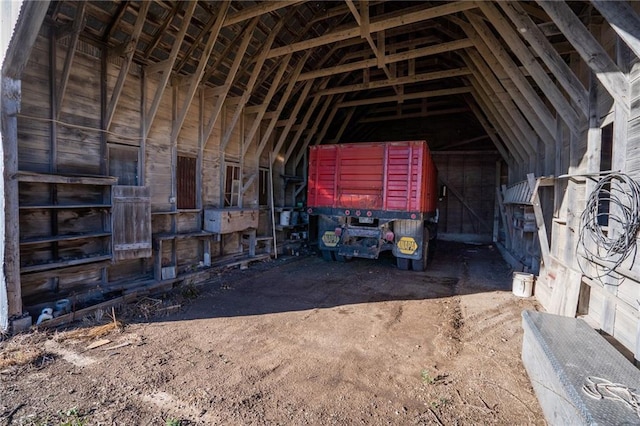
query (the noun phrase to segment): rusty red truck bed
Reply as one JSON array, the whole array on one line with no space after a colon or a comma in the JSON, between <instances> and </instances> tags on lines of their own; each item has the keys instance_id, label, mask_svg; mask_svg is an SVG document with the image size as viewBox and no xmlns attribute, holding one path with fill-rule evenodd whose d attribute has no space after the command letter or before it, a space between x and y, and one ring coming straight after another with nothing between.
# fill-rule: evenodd
<instances>
[{"instance_id":1,"label":"rusty red truck bed","mask_svg":"<svg viewBox=\"0 0 640 426\"><path fill-rule=\"evenodd\" d=\"M375 212L432 213L436 208L437 191L436 170L430 155L426 141L403 141L401 142L383 142L321 145L311 147L309 160L307 206L317 212L339 214L339 211L359 209Z\"/></svg>"}]
</instances>

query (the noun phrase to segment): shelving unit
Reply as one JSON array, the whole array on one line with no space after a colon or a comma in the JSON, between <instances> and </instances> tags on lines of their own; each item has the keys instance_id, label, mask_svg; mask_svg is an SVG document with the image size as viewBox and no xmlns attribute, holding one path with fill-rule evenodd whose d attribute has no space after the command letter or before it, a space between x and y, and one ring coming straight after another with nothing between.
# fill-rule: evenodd
<instances>
[{"instance_id":1,"label":"shelving unit","mask_svg":"<svg viewBox=\"0 0 640 426\"><path fill-rule=\"evenodd\" d=\"M306 213L304 207L274 207L275 217L275 228L280 234L278 241L278 249L284 253L292 249L299 249L300 245L308 239L308 215L306 220L305 217ZM286 217L290 218L287 221Z\"/></svg>"},{"instance_id":2,"label":"shelving unit","mask_svg":"<svg viewBox=\"0 0 640 426\"><path fill-rule=\"evenodd\" d=\"M51 174L28 172L18 172L19 190L21 273L26 274L110 260L112 256L111 251L111 187L117 183L117 178L101 176L83 176Z\"/></svg>"}]
</instances>

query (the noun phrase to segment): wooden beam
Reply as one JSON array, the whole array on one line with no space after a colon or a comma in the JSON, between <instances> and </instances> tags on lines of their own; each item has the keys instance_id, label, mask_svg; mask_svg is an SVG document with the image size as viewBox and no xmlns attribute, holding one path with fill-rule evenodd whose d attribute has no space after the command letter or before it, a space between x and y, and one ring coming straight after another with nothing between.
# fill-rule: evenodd
<instances>
[{"instance_id":1,"label":"wooden beam","mask_svg":"<svg viewBox=\"0 0 640 426\"><path fill-rule=\"evenodd\" d=\"M285 153L284 160L284 164L288 164L287 163L290 157L304 131L307 130L307 125L313 113L323 97L318 96L313 98L311 103L305 114L301 123L293 138L288 147ZM310 134L315 131L314 129L309 129Z\"/></svg>"},{"instance_id":2,"label":"wooden beam","mask_svg":"<svg viewBox=\"0 0 640 426\"><path fill-rule=\"evenodd\" d=\"M175 2L171 10L166 17L163 22L156 30L155 35L153 39L145 50L143 57L146 59L148 59L153 50L156 48L161 39L165 34L166 29L170 23L172 23L175 16L183 3L181 2Z\"/></svg>"},{"instance_id":3,"label":"wooden beam","mask_svg":"<svg viewBox=\"0 0 640 426\"><path fill-rule=\"evenodd\" d=\"M360 36L366 40L374 54L378 68L382 69L386 76L390 79L394 77L389 69L384 62L385 50L384 46L385 42L384 31L378 32L378 45L377 47L371 36L369 13L369 4L368 0L360 0L361 10L362 15L359 13L352 0L345 0L349 7L360 28ZM397 94L401 94L397 86L393 86Z\"/></svg>"},{"instance_id":4,"label":"wooden beam","mask_svg":"<svg viewBox=\"0 0 640 426\"><path fill-rule=\"evenodd\" d=\"M383 97L362 99L363 100L344 101L338 104L337 103L337 108L345 108L355 106L369 105L394 102L400 102L400 100L425 99L429 98L449 96L461 94L470 93L471 88L467 86L454 88L444 89L405 94L399 96L397 95Z\"/></svg>"},{"instance_id":5,"label":"wooden beam","mask_svg":"<svg viewBox=\"0 0 640 426\"><path fill-rule=\"evenodd\" d=\"M405 119L422 118L437 116L457 114L469 112L469 108L465 107L459 107L455 108L451 108L439 110L423 111L415 113L406 113L383 116L377 116L361 119L356 122L360 124L367 123L372 123Z\"/></svg>"},{"instance_id":6,"label":"wooden beam","mask_svg":"<svg viewBox=\"0 0 640 426\"><path fill-rule=\"evenodd\" d=\"M132 34L131 35L128 44L129 47L126 52L125 57L119 71L118 77L106 110L104 124L104 129L109 130L117 104L120 98L124 85L127 76L136 51L136 46L142 30L150 4L150 2L141 2L140 6Z\"/></svg>"},{"instance_id":7,"label":"wooden beam","mask_svg":"<svg viewBox=\"0 0 640 426\"><path fill-rule=\"evenodd\" d=\"M326 133L336 114L338 110L337 108L333 108L329 113L320 132L316 135L314 131L309 137L309 140L306 141L303 147L296 156L294 163L294 169L298 169L297 168L300 162L304 156L307 148L311 141L311 139L315 138L314 145L320 144ZM330 95L327 99L327 107L331 106L332 100L335 95ZM336 103L340 102L345 95L340 95L338 100Z\"/></svg>"},{"instance_id":8,"label":"wooden beam","mask_svg":"<svg viewBox=\"0 0 640 426\"><path fill-rule=\"evenodd\" d=\"M172 139L176 139L181 129L204 73L220 31L228 10L229 2L222 2L214 24L210 31L208 40L199 59L197 68L190 78L189 86L181 107L178 111L178 116L171 135ZM244 54L242 46L238 49L242 52L238 54L241 58ZM246 30L252 35L253 28L251 27Z\"/></svg>"},{"instance_id":9,"label":"wooden beam","mask_svg":"<svg viewBox=\"0 0 640 426\"><path fill-rule=\"evenodd\" d=\"M493 102L496 108L507 121L509 126L513 126L518 131L519 136L516 140L521 144L527 154L532 155L536 150L536 145L537 137L534 130L524 117L516 103L522 104L524 100L519 99L520 93L509 92L500 84L500 80L492 72L497 68L492 68L483 60L483 56L477 51L470 49L467 53L470 62L468 64L469 68L477 71L474 74L484 91ZM514 101L514 96L516 96L517 101Z\"/></svg>"},{"instance_id":10,"label":"wooden beam","mask_svg":"<svg viewBox=\"0 0 640 426\"><path fill-rule=\"evenodd\" d=\"M492 48L487 45L471 25L460 20L459 24L468 37L474 41L477 52L469 49L465 52L471 59L492 87L500 97L500 102L504 104L507 111L516 121L527 123L520 126L523 132L531 126L540 138L548 143L552 143L553 137L536 113L526 97L514 84L494 54ZM535 152L537 148L537 141L535 136L530 136L525 139L530 152ZM478 81L484 81L480 77Z\"/></svg>"},{"instance_id":11,"label":"wooden beam","mask_svg":"<svg viewBox=\"0 0 640 426\"><path fill-rule=\"evenodd\" d=\"M57 114L56 119L60 118L61 109L67 86L70 75L71 67L75 55L77 44L85 22L84 18L86 7L86 2L81 2L77 4L76 17L73 24L73 34L68 47L65 58L65 61L61 77L57 87L56 94L57 94L56 107Z\"/></svg>"},{"instance_id":12,"label":"wooden beam","mask_svg":"<svg viewBox=\"0 0 640 426\"><path fill-rule=\"evenodd\" d=\"M268 53L276 37L283 26L288 14L276 24L263 44L262 50L259 53L250 78L240 100L237 104L231 119L227 124L226 130L221 140L221 150L225 149L230 139L236 124L240 117L245 106L249 100L256 82L260 74Z\"/></svg>"},{"instance_id":13,"label":"wooden beam","mask_svg":"<svg viewBox=\"0 0 640 426\"><path fill-rule=\"evenodd\" d=\"M448 15L466 10L472 9L476 7L475 2L469 1L463 1L440 5L405 14L396 14L396 13L385 15L370 23L370 32L373 33L434 18ZM339 30L311 39L294 43L274 49L269 53L268 58L273 58L287 54L318 47L352 38L360 37L362 31L358 25L349 28Z\"/></svg>"},{"instance_id":14,"label":"wooden beam","mask_svg":"<svg viewBox=\"0 0 640 426\"><path fill-rule=\"evenodd\" d=\"M384 63L387 64L429 56L461 49L473 46L472 40L466 39L462 39L451 42L447 42L427 47L412 49L408 51L384 56ZM352 71L374 67L378 64L378 59L366 59L361 61L344 64L328 68L320 69L300 74L299 81L302 81L314 78L329 76Z\"/></svg>"},{"instance_id":15,"label":"wooden beam","mask_svg":"<svg viewBox=\"0 0 640 426\"><path fill-rule=\"evenodd\" d=\"M3 236L4 252L2 257L4 272L3 279L7 281L0 283L1 288L6 286L8 311L5 319L14 315L22 315L22 298L20 274L20 252L19 187L16 175L18 171L18 114L20 110L21 88L21 81L3 75L0 82L1 86L0 95L0 126L4 165L3 170L4 188L2 192L2 200L4 208L4 223L0 224L4 229ZM18 56L11 57L15 62L10 64L13 74L23 69L19 62L23 59ZM36 35L38 31L33 31Z\"/></svg>"},{"instance_id":16,"label":"wooden beam","mask_svg":"<svg viewBox=\"0 0 640 426\"><path fill-rule=\"evenodd\" d=\"M269 1L261 2L254 6L245 8L228 16L225 20L224 27L230 26L237 23L272 12L285 7L294 6L299 3L303 3L303 0L286 0L282 1Z\"/></svg>"},{"instance_id":17,"label":"wooden beam","mask_svg":"<svg viewBox=\"0 0 640 426\"><path fill-rule=\"evenodd\" d=\"M195 1L188 3L181 25L181 27L173 43L173 46L168 58L163 65L161 70L162 76L158 85L150 108L146 113L146 121L145 125L146 133L143 137L147 138L158 109L161 99L170 77L172 68L177 58L183 40L195 9L198 2Z\"/></svg>"},{"instance_id":18,"label":"wooden beam","mask_svg":"<svg viewBox=\"0 0 640 426\"><path fill-rule=\"evenodd\" d=\"M292 55L290 54L283 58L279 68L273 80L268 92L263 101L256 112L256 116L248 133L245 139L247 143L243 148L243 155L246 153L253 140L261 124L264 115L274 95L292 57Z\"/></svg>"},{"instance_id":19,"label":"wooden beam","mask_svg":"<svg viewBox=\"0 0 640 426\"><path fill-rule=\"evenodd\" d=\"M540 180L535 178L534 173L529 173L527 176L528 183L532 193L531 201L533 208L537 226L539 241L543 263L547 266L551 265L550 260L550 252L549 245L544 217L541 206L538 190Z\"/></svg>"},{"instance_id":20,"label":"wooden beam","mask_svg":"<svg viewBox=\"0 0 640 426\"><path fill-rule=\"evenodd\" d=\"M623 41L634 53L640 59L640 18L638 14L634 9L629 2L615 1L591 0L591 2Z\"/></svg>"},{"instance_id":21,"label":"wooden beam","mask_svg":"<svg viewBox=\"0 0 640 426\"><path fill-rule=\"evenodd\" d=\"M471 71L467 68L458 68L448 70L431 72L409 76L402 77L383 80L379 80L366 83L355 84L346 86L338 86L316 92L315 95L321 95L325 96L331 94L350 93L358 91L367 90L398 85L410 84L441 79L464 76L470 75Z\"/></svg>"},{"instance_id":22,"label":"wooden beam","mask_svg":"<svg viewBox=\"0 0 640 426\"><path fill-rule=\"evenodd\" d=\"M36 40L50 4L49 0L42 1L30 1L21 3L21 10L16 23L13 29L13 34L7 48L2 66L2 76L17 80L22 79L22 73L29 60L32 48ZM10 21L9 17L4 17L3 25L8 25ZM13 5L17 8L17 3Z\"/></svg>"},{"instance_id":23,"label":"wooden beam","mask_svg":"<svg viewBox=\"0 0 640 426\"><path fill-rule=\"evenodd\" d=\"M205 132L205 146L209 139L217 119L223 106L224 102L231 87L246 51L251 40L256 26L259 20L259 17L255 17L245 30L243 39L238 49L234 61L228 73L224 85L225 89L224 93L220 94L215 102L213 111L209 119Z\"/></svg>"},{"instance_id":24,"label":"wooden beam","mask_svg":"<svg viewBox=\"0 0 640 426\"><path fill-rule=\"evenodd\" d=\"M473 97L487 115L495 128L501 136L503 141L517 162L522 163L528 159L531 155L525 147L524 136L520 136L520 129L516 126L511 117L507 115L505 110L498 99L492 99L479 82L479 78L475 78L471 80L475 89L472 93Z\"/></svg>"},{"instance_id":25,"label":"wooden beam","mask_svg":"<svg viewBox=\"0 0 640 426\"><path fill-rule=\"evenodd\" d=\"M535 23L529 17L519 2L510 1L508 2L497 2L518 29L518 31L534 50L561 85L581 112L584 117L588 117L588 95L584 86Z\"/></svg>"},{"instance_id":26,"label":"wooden beam","mask_svg":"<svg viewBox=\"0 0 640 426\"><path fill-rule=\"evenodd\" d=\"M618 67L599 43L564 1L537 0L538 4L544 9L567 39L575 48L584 61L596 75L598 79L607 91L625 110L628 115L630 107L629 84L627 77Z\"/></svg>"},{"instance_id":27,"label":"wooden beam","mask_svg":"<svg viewBox=\"0 0 640 426\"><path fill-rule=\"evenodd\" d=\"M581 133L581 129L586 127L586 115L579 116L541 66L529 49L520 38L509 24L504 17L493 4L486 2L481 2L480 5L481 10L489 20L536 83L543 91L546 97L573 133L577 135ZM555 121L553 124L555 130Z\"/></svg>"},{"instance_id":28,"label":"wooden beam","mask_svg":"<svg viewBox=\"0 0 640 426\"><path fill-rule=\"evenodd\" d=\"M542 123L549 135L553 135L556 129L555 120L547 107L533 88L520 71L499 41L493 34L484 21L476 15L471 13L466 13L465 15L486 45L489 46L490 51L500 64L509 78L523 95L537 117ZM544 144L550 144L554 142L551 138L543 138Z\"/></svg>"},{"instance_id":29,"label":"wooden beam","mask_svg":"<svg viewBox=\"0 0 640 426\"><path fill-rule=\"evenodd\" d=\"M297 120L297 115L299 111L303 104L306 100L314 80L311 80L306 83L304 88L301 94L298 98L284 128L281 133L279 138L275 146L272 151L272 153L277 155L280 151L293 125Z\"/></svg>"},{"instance_id":30,"label":"wooden beam","mask_svg":"<svg viewBox=\"0 0 640 426\"><path fill-rule=\"evenodd\" d=\"M352 106L347 112L346 116L333 141L333 143L339 143L341 138L352 118L355 112L356 108Z\"/></svg>"},{"instance_id":31,"label":"wooden beam","mask_svg":"<svg viewBox=\"0 0 640 426\"><path fill-rule=\"evenodd\" d=\"M277 121L285 106L297 81L297 79L310 55L312 50L308 50L299 61L294 71L291 75L287 86L276 109L278 116L271 119L256 151L256 156L259 157L266 146Z\"/></svg>"},{"instance_id":32,"label":"wooden beam","mask_svg":"<svg viewBox=\"0 0 640 426\"><path fill-rule=\"evenodd\" d=\"M483 128L487 135L491 140L505 162L510 166L512 162L512 159L507 152L498 138L497 131L493 129L480 110L476 102L469 99L467 103L469 108Z\"/></svg>"},{"instance_id":33,"label":"wooden beam","mask_svg":"<svg viewBox=\"0 0 640 426\"><path fill-rule=\"evenodd\" d=\"M294 169L297 168L298 162L299 164L298 155L301 158L315 134L329 106L332 104L334 96L331 95L325 98L324 97L324 102L305 138L300 149L298 152L295 160ZM294 147L290 146L286 154L284 163L286 164L293 152L293 148ZM321 97L317 97L319 103L322 98Z\"/></svg>"}]
</instances>

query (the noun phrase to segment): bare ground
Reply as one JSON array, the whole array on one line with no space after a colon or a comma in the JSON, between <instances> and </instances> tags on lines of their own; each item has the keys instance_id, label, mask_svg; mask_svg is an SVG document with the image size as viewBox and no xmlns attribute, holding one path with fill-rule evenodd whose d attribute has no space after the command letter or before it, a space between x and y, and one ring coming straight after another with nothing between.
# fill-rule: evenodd
<instances>
[{"instance_id":1,"label":"bare ground","mask_svg":"<svg viewBox=\"0 0 640 426\"><path fill-rule=\"evenodd\" d=\"M377 261L326 262L317 256L290 257L253 265L248 270L223 270L215 280L197 288L182 288L162 299L146 299L116 314L126 325L103 336L95 330L108 332L110 318L88 319L80 330L32 333L0 342L0 424L139 425L285 424L545 424L520 358L522 340L521 311L538 308L534 299L519 299L511 293L511 272L492 246L473 246L440 242L435 258L424 273L397 270L390 256ZM111 342L91 350L87 347L102 338Z\"/></svg>"}]
</instances>

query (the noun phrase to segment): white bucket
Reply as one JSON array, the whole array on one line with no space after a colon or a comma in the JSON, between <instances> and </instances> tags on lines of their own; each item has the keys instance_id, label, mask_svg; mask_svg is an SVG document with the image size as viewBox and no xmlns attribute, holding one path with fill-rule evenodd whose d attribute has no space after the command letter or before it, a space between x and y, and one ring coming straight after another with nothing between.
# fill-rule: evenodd
<instances>
[{"instance_id":1,"label":"white bucket","mask_svg":"<svg viewBox=\"0 0 640 426\"><path fill-rule=\"evenodd\" d=\"M519 297L531 297L533 293L533 286L534 278L533 274L529 273L519 272L513 272L513 279L512 290L513 294Z\"/></svg>"},{"instance_id":2,"label":"white bucket","mask_svg":"<svg viewBox=\"0 0 640 426\"><path fill-rule=\"evenodd\" d=\"M280 215L280 225L285 226L289 226L290 224L291 215L291 211L285 210L286 211L282 211Z\"/></svg>"}]
</instances>

